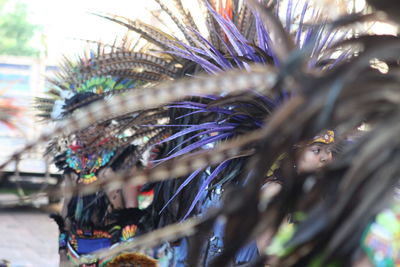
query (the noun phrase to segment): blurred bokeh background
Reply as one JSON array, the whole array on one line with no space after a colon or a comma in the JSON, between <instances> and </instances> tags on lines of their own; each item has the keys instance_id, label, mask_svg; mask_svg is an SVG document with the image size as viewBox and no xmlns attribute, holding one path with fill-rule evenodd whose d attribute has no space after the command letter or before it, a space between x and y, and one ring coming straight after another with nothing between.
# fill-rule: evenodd
<instances>
[{"instance_id":1,"label":"blurred bokeh background","mask_svg":"<svg viewBox=\"0 0 400 267\"><path fill-rule=\"evenodd\" d=\"M46 86L45 78L52 75L57 69L57 65L63 56L72 57L79 55L88 44L88 39L111 44L117 36L123 36L127 30L92 14L97 13L102 14L109 13L148 20L152 13L145 11L155 9L155 4L150 1L99 1L89 0L85 1L69 0L0 0L0 107L1 111L0 136L0 162L4 161L16 151L37 137L44 128L52 127L52 125L45 125L38 120L32 107L33 98L42 94ZM57 229L56 224L48 218L48 214L59 210L59 199L50 199L43 193L49 187L59 186L61 180L57 170L43 158L44 146L36 148L19 160L18 166L7 166L0 174L0 267L3 262L15 267L26 267L30 266L51 267L58 266ZM26 201L25 197L34 194L33 201Z\"/></svg>"},{"instance_id":2,"label":"blurred bokeh background","mask_svg":"<svg viewBox=\"0 0 400 267\"><path fill-rule=\"evenodd\" d=\"M126 0L103 1L93 0L0 0L0 107L1 111L0 136L0 161L3 161L28 142L34 140L43 129L51 126L39 122L32 107L33 98L42 94L46 86L45 77L50 76L57 70L57 65L63 56L73 57L80 54L91 41L98 41L111 44L117 36L124 36L126 29L103 19L92 13L102 14L109 13L143 20L164 27L157 18L164 15L154 1ZM55 168L47 163L43 156L44 147L37 147L18 162L18 166L9 166L0 173L0 267L2 259L11 262L11 266L57 266L57 227L48 217L48 213L59 210L59 199L51 199L39 193L53 186L58 186L62 179ZM365 0L332 1L326 0L314 0L327 7L327 16L335 16L334 10L329 5L360 12L365 8ZM375 24L364 30L386 33L397 32L395 28L387 24ZM23 196L38 194L33 202L26 202ZM192 1L188 0L186 5L190 6Z\"/></svg>"}]
</instances>

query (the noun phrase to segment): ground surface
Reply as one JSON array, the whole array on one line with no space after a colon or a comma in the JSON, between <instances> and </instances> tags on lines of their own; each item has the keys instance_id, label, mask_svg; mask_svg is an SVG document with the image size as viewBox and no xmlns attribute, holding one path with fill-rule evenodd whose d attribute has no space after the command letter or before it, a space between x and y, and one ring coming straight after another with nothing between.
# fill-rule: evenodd
<instances>
[{"instance_id":1,"label":"ground surface","mask_svg":"<svg viewBox=\"0 0 400 267\"><path fill-rule=\"evenodd\" d=\"M49 209L41 209L30 207L14 207L12 208L0 208L0 260L5 259L11 262L11 267L54 267L58 266L57 239L58 232L56 224L48 217Z\"/></svg>"}]
</instances>

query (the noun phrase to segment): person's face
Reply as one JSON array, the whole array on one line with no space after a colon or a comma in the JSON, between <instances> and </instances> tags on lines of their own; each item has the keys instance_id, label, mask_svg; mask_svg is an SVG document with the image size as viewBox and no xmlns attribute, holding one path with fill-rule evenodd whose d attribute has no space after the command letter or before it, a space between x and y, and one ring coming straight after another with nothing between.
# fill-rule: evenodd
<instances>
[{"instance_id":1,"label":"person's face","mask_svg":"<svg viewBox=\"0 0 400 267\"><path fill-rule=\"evenodd\" d=\"M297 161L297 169L298 173L313 171L318 169L322 167L331 162L333 158L330 145L321 143L314 143L305 147L300 153L299 157Z\"/></svg>"}]
</instances>

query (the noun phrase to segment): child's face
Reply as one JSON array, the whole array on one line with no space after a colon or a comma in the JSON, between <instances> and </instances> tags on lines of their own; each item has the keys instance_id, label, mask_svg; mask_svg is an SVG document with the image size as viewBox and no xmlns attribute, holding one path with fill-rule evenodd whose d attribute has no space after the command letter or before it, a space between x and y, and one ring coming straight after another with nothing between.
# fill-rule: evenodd
<instances>
[{"instance_id":1,"label":"child's face","mask_svg":"<svg viewBox=\"0 0 400 267\"><path fill-rule=\"evenodd\" d=\"M306 146L300 153L299 157L297 161L297 167L298 173L313 171L322 167L331 162L333 158L330 145L322 143L313 143Z\"/></svg>"}]
</instances>

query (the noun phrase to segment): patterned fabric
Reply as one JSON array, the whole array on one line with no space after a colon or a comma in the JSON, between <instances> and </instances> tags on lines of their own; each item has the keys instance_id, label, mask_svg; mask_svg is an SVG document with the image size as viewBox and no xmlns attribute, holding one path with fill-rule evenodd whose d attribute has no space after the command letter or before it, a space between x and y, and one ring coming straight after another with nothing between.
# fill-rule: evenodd
<instances>
[{"instance_id":1,"label":"patterned fabric","mask_svg":"<svg viewBox=\"0 0 400 267\"><path fill-rule=\"evenodd\" d=\"M64 249L66 248L68 236L66 232L61 232L59 235L59 250Z\"/></svg>"},{"instance_id":2,"label":"patterned fabric","mask_svg":"<svg viewBox=\"0 0 400 267\"><path fill-rule=\"evenodd\" d=\"M378 214L374 222L370 224L365 233L362 242L362 247L375 267L396 267L400 266L400 205L398 203L390 209L388 209Z\"/></svg>"},{"instance_id":3,"label":"patterned fabric","mask_svg":"<svg viewBox=\"0 0 400 267\"><path fill-rule=\"evenodd\" d=\"M107 230L101 229L91 229L93 230L77 228L69 235L66 234L60 235L60 245L61 241L66 244L65 246L67 250L67 256L74 266L102 266L113 258L111 257L100 259L91 255L90 254L96 251L118 245L120 243L132 241L136 233L137 227L135 224L129 224L122 227L119 225L114 225Z\"/></svg>"},{"instance_id":4,"label":"patterned fabric","mask_svg":"<svg viewBox=\"0 0 400 267\"><path fill-rule=\"evenodd\" d=\"M137 230L137 226L135 225L128 225L124 227L121 232L121 241L127 241L132 239L135 235Z\"/></svg>"},{"instance_id":5,"label":"patterned fabric","mask_svg":"<svg viewBox=\"0 0 400 267\"><path fill-rule=\"evenodd\" d=\"M91 266L95 267L118 266L123 266L129 262L133 266L143 267L150 266L157 266L158 261L144 254L135 252L127 252L113 256L102 258L98 258L91 254L89 254L93 252L92 249L96 250L109 247L110 243L106 239L102 238L102 239L78 239L79 246L88 249L84 254L80 254L76 249L75 251L74 245L69 242L67 244L67 256L70 262L73 266L86 267ZM120 243L113 245L119 247ZM166 266L171 267L168 265L161 265L161 267ZM185 266L183 265L176 265L179 266Z\"/></svg>"},{"instance_id":6,"label":"patterned fabric","mask_svg":"<svg viewBox=\"0 0 400 267\"><path fill-rule=\"evenodd\" d=\"M330 130L327 130L321 134L314 137L311 143L319 143L330 144L334 142L334 132Z\"/></svg>"},{"instance_id":7,"label":"patterned fabric","mask_svg":"<svg viewBox=\"0 0 400 267\"><path fill-rule=\"evenodd\" d=\"M80 175L78 182L85 184L89 184L94 182L98 180L96 173L100 168L106 165L115 154L115 150L102 150L100 153L96 154L79 155L77 152L77 149L69 148L66 153L67 158L66 161L69 167L71 168Z\"/></svg>"}]
</instances>

